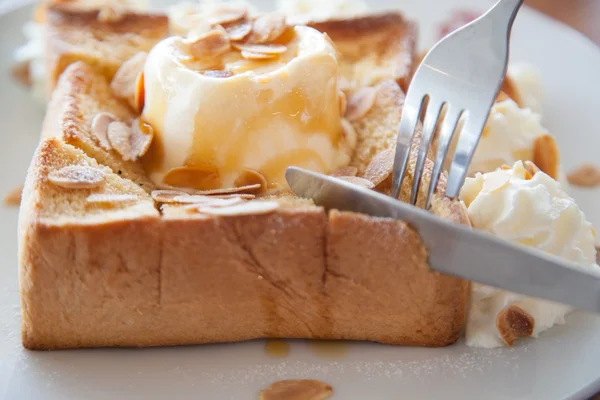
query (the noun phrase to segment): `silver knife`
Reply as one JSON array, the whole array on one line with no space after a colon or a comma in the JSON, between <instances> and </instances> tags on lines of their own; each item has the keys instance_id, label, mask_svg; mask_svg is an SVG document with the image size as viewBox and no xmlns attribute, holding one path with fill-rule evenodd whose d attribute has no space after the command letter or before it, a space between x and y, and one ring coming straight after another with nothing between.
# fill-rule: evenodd
<instances>
[{"instance_id":1,"label":"silver knife","mask_svg":"<svg viewBox=\"0 0 600 400\"><path fill-rule=\"evenodd\" d=\"M326 208L362 213L377 217L393 218L404 221L413 227L421 236L428 251L430 267L437 271L510 291L566 304L600 314L600 272L592 269L582 269L575 264L533 248L511 243L487 233L449 222L433 214L393 198L332 177L290 166L286 172L286 179L293 192L300 197L313 199L316 204Z\"/></svg>"}]
</instances>

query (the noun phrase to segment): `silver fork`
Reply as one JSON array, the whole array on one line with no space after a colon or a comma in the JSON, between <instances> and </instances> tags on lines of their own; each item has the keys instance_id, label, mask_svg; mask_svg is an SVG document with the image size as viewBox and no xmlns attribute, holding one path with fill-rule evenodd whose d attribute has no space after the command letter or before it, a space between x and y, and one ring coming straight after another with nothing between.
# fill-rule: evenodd
<instances>
[{"instance_id":1,"label":"silver fork","mask_svg":"<svg viewBox=\"0 0 600 400\"><path fill-rule=\"evenodd\" d=\"M461 28L449 34L434 46L425 57L415 73L407 94L401 118L393 170L392 195L397 199L406 170L414 134L423 106L427 103L410 200L411 204L416 204L426 156L437 126L442 108L445 108L445 116L441 125L438 141L438 147L426 200L426 208L429 208L451 142L462 115L464 122L458 140L447 181L446 195L451 198L457 197L462 186L471 160L492 106L500 90L507 68L510 33L515 17L524 0L499 0L487 13Z\"/></svg>"}]
</instances>

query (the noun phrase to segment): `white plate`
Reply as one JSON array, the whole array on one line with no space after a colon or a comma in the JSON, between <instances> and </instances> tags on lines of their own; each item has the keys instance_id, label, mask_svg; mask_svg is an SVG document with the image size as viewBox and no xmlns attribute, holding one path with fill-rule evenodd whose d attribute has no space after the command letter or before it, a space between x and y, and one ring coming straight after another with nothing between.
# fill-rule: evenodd
<instances>
[{"instance_id":1,"label":"white plate","mask_svg":"<svg viewBox=\"0 0 600 400\"><path fill-rule=\"evenodd\" d=\"M600 389L600 318L578 312L569 316L567 325L555 328L537 340L525 340L514 349L472 350L460 343L443 349L404 348L364 343L348 344L344 357L320 356L304 341L293 341L288 358L279 359L266 355L262 340L238 344L149 349L118 349L36 352L24 351L20 345L16 250L17 210L0 208L0 352L0 399L163 399L255 399L258 390L273 381L288 378L319 378L333 385L336 399L421 399L425 398L542 399L586 398ZM547 96L545 107L545 124L558 138L567 170L583 162L596 160L600 142L597 120L600 102L600 52L591 42L568 28L529 9L523 9L514 28L512 51L513 60L530 62L542 69ZM24 40L19 30L30 14L30 10L23 9L0 16L0 133L3 141L0 147L0 194L21 183L38 138L43 111L32 102L26 93L11 82L7 74L12 52ZM481 0L411 1L388 1L368 2L381 7L400 7L420 22L422 35L428 45L434 38L434 24L445 18L452 7L483 8L488 4ZM598 199L598 192L578 190L573 193L594 224L600 227L600 209L594 207Z\"/></svg>"}]
</instances>

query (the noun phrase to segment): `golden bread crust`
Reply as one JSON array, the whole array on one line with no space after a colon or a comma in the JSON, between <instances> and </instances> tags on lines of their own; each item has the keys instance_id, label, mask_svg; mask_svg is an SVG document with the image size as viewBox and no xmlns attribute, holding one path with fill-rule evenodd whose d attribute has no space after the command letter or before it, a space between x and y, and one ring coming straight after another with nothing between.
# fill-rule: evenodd
<instances>
[{"instance_id":1,"label":"golden bread crust","mask_svg":"<svg viewBox=\"0 0 600 400\"><path fill-rule=\"evenodd\" d=\"M63 71L71 64L78 61L83 61L97 69L107 80L111 80L121 64L140 52L147 52L159 41L168 35L168 19L166 15L145 13L128 10L114 20L105 20L99 17L101 11L97 9L82 9L78 7L74 7L68 3L51 4L47 10L46 59L48 78L48 92L51 93Z\"/></svg>"},{"instance_id":2,"label":"golden bread crust","mask_svg":"<svg viewBox=\"0 0 600 400\"><path fill-rule=\"evenodd\" d=\"M414 23L406 19L401 13L393 12L341 19L333 19L309 22L308 25L320 31L328 34L341 54L341 62L342 74L351 82L355 84L355 88L375 85L382 81L390 79L395 80L405 92L410 82L416 58L416 47L417 29Z\"/></svg>"}]
</instances>

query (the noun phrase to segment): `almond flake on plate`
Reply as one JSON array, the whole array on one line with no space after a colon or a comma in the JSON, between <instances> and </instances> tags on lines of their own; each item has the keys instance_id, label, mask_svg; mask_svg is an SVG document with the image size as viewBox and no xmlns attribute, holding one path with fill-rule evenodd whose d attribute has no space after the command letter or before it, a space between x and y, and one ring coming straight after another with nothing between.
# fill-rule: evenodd
<instances>
[{"instance_id":1,"label":"almond flake on plate","mask_svg":"<svg viewBox=\"0 0 600 400\"><path fill-rule=\"evenodd\" d=\"M377 92L375 88L371 87L363 87L351 95L348 101L345 118L352 122L360 119L366 115L372 108L375 102Z\"/></svg>"},{"instance_id":2,"label":"almond flake on plate","mask_svg":"<svg viewBox=\"0 0 600 400\"><path fill-rule=\"evenodd\" d=\"M100 112L92 119L91 126L91 131L92 135L96 138L99 144L103 149L108 151L111 149L111 145L108 139L108 126L113 122L117 121L117 117L110 113L104 112Z\"/></svg>"},{"instance_id":3,"label":"almond flake on plate","mask_svg":"<svg viewBox=\"0 0 600 400\"><path fill-rule=\"evenodd\" d=\"M125 161L135 161L144 155L148 150L152 142L153 136L153 128L148 124L136 118L130 126L118 121L109 124L108 131L108 138L112 148L118 152Z\"/></svg>"},{"instance_id":4,"label":"almond flake on plate","mask_svg":"<svg viewBox=\"0 0 600 400\"><path fill-rule=\"evenodd\" d=\"M119 98L126 99L135 110L137 107L135 99L136 98L138 83L138 76L143 71L147 56L147 52L140 52L122 64L115 74L110 84L112 92Z\"/></svg>"},{"instance_id":5,"label":"almond flake on plate","mask_svg":"<svg viewBox=\"0 0 600 400\"><path fill-rule=\"evenodd\" d=\"M339 168L331 173L330 176L337 177L341 177L345 176L350 177L355 177L357 174L358 170L356 167L350 166L347 166Z\"/></svg>"},{"instance_id":6,"label":"almond flake on plate","mask_svg":"<svg viewBox=\"0 0 600 400\"><path fill-rule=\"evenodd\" d=\"M339 179L353 184L359 186L369 189L371 189L375 187L375 185L370 181L366 179L358 177L352 176L339 176L335 179Z\"/></svg>"},{"instance_id":7,"label":"almond flake on plate","mask_svg":"<svg viewBox=\"0 0 600 400\"><path fill-rule=\"evenodd\" d=\"M189 50L192 55L197 58L216 57L228 52L231 48L230 40L225 30L221 28L222 29L215 29L187 41L189 46Z\"/></svg>"},{"instance_id":8,"label":"almond flake on plate","mask_svg":"<svg viewBox=\"0 0 600 400\"><path fill-rule=\"evenodd\" d=\"M588 164L583 164L578 168L569 173L567 177L569 183L579 187L595 187L600 185L600 170L595 166Z\"/></svg>"},{"instance_id":9,"label":"almond flake on plate","mask_svg":"<svg viewBox=\"0 0 600 400\"><path fill-rule=\"evenodd\" d=\"M227 207L199 207L198 212L211 215L220 216L257 215L264 214L273 212L279 207L279 203L272 201L264 201L257 200Z\"/></svg>"},{"instance_id":10,"label":"almond flake on plate","mask_svg":"<svg viewBox=\"0 0 600 400\"><path fill-rule=\"evenodd\" d=\"M496 320L496 325L501 337L507 346L511 347L517 338L532 336L535 323L535 319L526 311L515 305L507 306L498 313Z\"/></svg>"},{"instance_id":11,"label":"almond flake on plate","mask_svg":"<svg viewBox=\"0 0 600 400\"><path fill-rule=\"evenodd\" d=\"M227 26L225 28L229 37L231 41L241 41L248 37L252 31L252 22L245 20L238 24Z\"/></svg>"},{"instance_id":12,"label":"almond flake on plate","mask_svg":"<svg viewBox=\"0 0 600 400\"><path fill-rule=\"evenodd\" d=\"M248 39L248 43L255 43L259 44L273 41L280 37L285 31L287 27L285 14L277 12L273 12L264 14L256 18L253 25L253 31Z\"/></svg>"},{"instance_id":13,"label":"almond flake on plate","mask_svg":"<svg viewBox=\"0 0 600 400\"><path fill-rule=\"evenodd\" d=\"M48 176L48 180L57 186L69 189L88 189L97 187L102 183L106 175L104 171L98 168L80 165L63 167L59 170L50 172Z\"/></svg>"},{"instance_id":14,"label":"almond flake on plate","mask_svg":"<svg viewBox=\"0 0 600 400\"><path fill-rule=\"evenodd\" d=\"M279 55L287 51L287 46L279 44L234 44L234 47L242 51L253 53L273 55Z\"/></svg>"},{"instance_id":15,"label":"almond flake on plate","mask_svg":"<svg viewBox=\"0 0 600 400\"><path fill-rule=\"evenodd\" d=\"M138 198L137 196L129 194L90 194L86 199L87 203L100 204L112 204L127 203L136 201Z\"/></svg>"},{"instance_id":16,"label":"almond flake on plate","mask_svg":"<svg viewBox=\"0 0 600 400\"><path fill-rule=\"evenodd\" d=\"M395 153L393 149L386 149L375 156L365 171L364 178L372 182L376 186L383 182L391 175L393 168L394 161L394 157Z\"/></svg>"},{"instance_id":17,"label":"almond flake on plate","mask_svg":"<svg viewBox=\"0 0 600 400\"><path fill-rule=\"evenodd\" d=\"M17 207L20 205L22 196L23 189L23 185L19 185L21 186L16 187L11 190L5 195L3 200L5 205L8 206L13 207Z\"/></svg>"}]
</instances>

